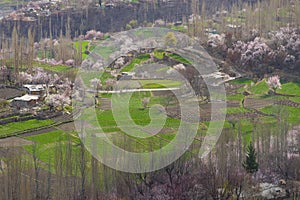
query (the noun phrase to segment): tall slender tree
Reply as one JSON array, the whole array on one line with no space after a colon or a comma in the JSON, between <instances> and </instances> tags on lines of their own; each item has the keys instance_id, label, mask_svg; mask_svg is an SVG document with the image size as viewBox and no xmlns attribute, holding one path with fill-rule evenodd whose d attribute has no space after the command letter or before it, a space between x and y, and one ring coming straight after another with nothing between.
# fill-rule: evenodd
<instances>
[{"instance_id":1,"label":"tall slender tree","mask_svg":"<svg viewBox=\"0 0 300 200\"><path fill-rule=\"evenodd\" d=\"M13 29L12 36L13 47L14 57L14 72L16 79L17 80L18 80L19 66L19 50L18 35L17 26L15 25Z\"/></svg>"},{"instance_id":2,"label":"tall slender tree","mask_svg":"<svg viewBox=\"0 0 300 200\"><path fill-rule=\"evenodd\" d=\"M27 63L28 69L30 74L32 74L33 63L34 55L34 35L32 29L29 29L28 32L28 50Z\"/></svg>"}]
</instances>

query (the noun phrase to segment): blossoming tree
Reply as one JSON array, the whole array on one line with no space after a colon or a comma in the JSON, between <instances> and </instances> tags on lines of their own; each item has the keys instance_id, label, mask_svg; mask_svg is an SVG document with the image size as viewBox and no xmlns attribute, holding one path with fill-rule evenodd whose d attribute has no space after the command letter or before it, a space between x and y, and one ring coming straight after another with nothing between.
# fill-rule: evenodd
<instances>
[{"instance_id":1,"label":"blossoming tree","mask_svg":"<svg viewBox=\"0 0 300 200\"><path fill-rule=\"evenodd\" d=\"M280 78L277 74L276 76L269 77L267 81L267 83L271 91L272 90L274 92L277 90L275 89L281 88Z\"/></svg>"}]
</instances>

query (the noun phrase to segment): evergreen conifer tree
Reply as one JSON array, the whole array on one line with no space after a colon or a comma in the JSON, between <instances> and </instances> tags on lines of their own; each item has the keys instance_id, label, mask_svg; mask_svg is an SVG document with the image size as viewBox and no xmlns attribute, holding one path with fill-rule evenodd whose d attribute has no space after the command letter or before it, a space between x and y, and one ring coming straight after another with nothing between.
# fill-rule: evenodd
<instances>
[{"instance_id":1,"label":"evergreen conifer tree","mask_svg":"<svg viewBox=\"0 0 300 200\"><path fill-rule=\"evenodd\" d=\"M256 155L257 155L256 153L253 145L251 141L248 147L247 146L247 151L246 160L243 164L243 166L246 170L249 173L253 173L258 171L258 164L256 160Z\"/></svg>"}]
</instances>

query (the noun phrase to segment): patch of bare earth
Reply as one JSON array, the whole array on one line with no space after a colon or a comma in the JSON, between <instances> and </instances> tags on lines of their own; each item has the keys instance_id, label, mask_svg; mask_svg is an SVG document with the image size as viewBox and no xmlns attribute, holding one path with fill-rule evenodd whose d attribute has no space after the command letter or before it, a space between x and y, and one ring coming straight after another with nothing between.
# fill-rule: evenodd
<instances>
[{"instance_id":1,"label":"patch of bare earth","mask_svg":"<svg viewBox=\"0 0 300 200\"><path fill-rule=\"evenodd\" d=\"M260 99L250 98L246 98L244 102L244 106L245 108L258 110L263 108L267 106L273 105L275 102L275 100L269 99Z\"/></svg>"},{"instance_id":2,"label":"patch of bare earth","mask_svg":"<svg viewBox=\"0 0 300 200\"><path fill-rule=\"evenodd\" d=\"M100 106L101 110L111 110L111 99L107 98L101 98L100 102Z\"/></svg>"},{"instance_id":3,"label":"patch of bare earth","mask_svg":"<svg viewBox=\"0 0 300 200\"><path fill-rule=\"evenodd\" d=\"M58 129L62 130L66 132L70 132L75 130L75 127L74 122L69 122L71 123L68 123L57 126L57 130Z\"/></svg>"},{"instance_id":4,"label":"patch of bare earth","mask_svg":"<svg viewBox=\"0 0 300 200\"><path fill-rule=\"evenodd\" d=\"M33 142L22 138L16 137L8 137L10 138L0 139L0 148L17 147L28 145L32 145L33 143Z\"/></svg>"},{"instance_id":5,"label":"patch of bare earth","mask_svg":"<svg viewBox=\"0 0 300 200\"><path fill-rule=\"evenodd\" d=\"M0 88L0 99L12 99L19 96L22 96L23 92L21 90L10 88Z\"/></svg>"}]
</instances>

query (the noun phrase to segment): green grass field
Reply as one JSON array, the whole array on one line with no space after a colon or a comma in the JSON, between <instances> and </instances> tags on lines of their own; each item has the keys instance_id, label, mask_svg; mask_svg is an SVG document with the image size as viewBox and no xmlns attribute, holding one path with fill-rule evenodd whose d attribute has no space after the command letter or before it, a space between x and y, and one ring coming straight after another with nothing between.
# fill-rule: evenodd
<instances>
[{"instance_id":1,"label":"green grass field","mask_svg":"<svg viewBox=\"0 0 300 200\"><path fill-rule=\"evenodd\" d=\"M81 41L82 49L82 60L84 60L88 55L85 53L87 49L86 47L89 45L89 41ZM78 51L79 49L79 45L80 41L76 41L77 42L74 42L75 47ZM92 49L89 50L92 51Z\"/></svg>"},{"instance_id":2,"label":"green grass field","mask_svg":"<svg viewBox=\"0 0 300 200\"><path fill-rule=\"evenodd\" d=\"M34 62L34 66L42 68L46 70L58 73L62 73L67 72L71 70L75 70L75 71L77 70L69 66L63 65L57 65L53 66L45 63L38 62Z\"/></svg>"},{"instance_id":3,"label":"green grass field","mask_svg":"<svg viewBox=\"0 0 300 200\"><path fill-rule=\"evenodd\" d=\"M268 93L269 89L269 88L264 78L262 81L256 83L255 85L249 87L251 88L247 89L251 92L251 94L259 95L263 95Z\"/></svg>"},{"instance_id":4,"label":"green grass field","mask_svg":"<svg viewBox=\"0 0 300 200\"><path fill-rule=\"evenodd\" d=\"M149 135L149 137L144 139L132 136L127 133L123 132L123 128L132 128L128 120L128 116L123 116L126 118L119 117L118 122L114 117L112 110L104 110L96 109L97 120L93 119L91 115L92 109L86 111L82 118L88 121L92 126L98 127L98 122L102 130L111 141L116 145L129 151L138 152L143 152L152 150L168 144L168 141L172 140L176 133L180 123L180 120L167 117L165 122L163 125L163 130L167 129L172 131L167 133L159 134L151 137L148 133L143 130L143 127L147 125L151 122L155 124L160 122L160 118L156 118L159 114L154 112L152 116L152 122L149 115L149 107L163 100L156 96L151 98L151 92L134 92L131 97L129 103L128 112L129 110L130 117L135 125L139 126L138 133L144 135ZM150 101L147 108L144 108L142 104L142 99L145 97L149 97ZM123 107L118 107L120 108L115 108L117 113L123 113ZM94 132L92 128L88 133L93 134ZM110 98L110 95L105 97ZM121 127L118 125L122 124Z\"/></svg>"},{"instance_id":5,"label":"green grass field","mask_svg":"<svg viewBox=\"0 0 300 200\"><path fill-rule=\"evenodd\" d=\"M228 100L237 101L241 101L245 96L242 94L236 94L232 95L226 95L226 99Z\"/></svg>"},{"instance_id":6,"label":"green grass field","mask_svg":"<svg viewBox=\"0 0 300 200\"><path fill-rule=\"evenodd\" d=\"M156 58L159 59L163 59L165 52L165 51L160 49L156 49L153 53Z\"/></svg>"},{"instance_id":7,"label":"green grass field","mask_svg":"<svg viewBox=\"0 0 300 200\"><path fill-rule=\"evenodd\" d=\"M280 94L293 95L299 96L300 98L300 83L298 82L290 82L288 83L282 84L282 85L281 89L277 89L277 91L276 92Z\"/></svg>"},{"instance_id":8,"label":"green grass field","mask_svg":"<svg viewBox=\"0 0 300 200\"><path fill-rule=\"evenodd\" d=\"M133 30L133 34L134 34L139 37L147 39L148 38L154 37L155 35L155 33L153 31L149 30L150 31L141 29L135 29L137 30Z\"/></svg>"},{"instance_id":9,"label":"green grass field","mask_svg":"<svg viewBox=\"0 0 300 200\"><path fill-rule=\"evenodd\" d=\"M264 108L261 109L262 112L269 114L273 114L276 116L280 116L284 119L287 119L287 122L293 125L300 123L300 108L297 108L288 106L272 105L273 106L268 106Z\"/></svg>"},{"instance_id":10,"label":"green grass field","mask_svg":"<svg viewBox=\"0 0 300 200\"><path fill-rule=\"evenodd\" d=\"M102 110L96 107L96 119L91 115L92 109L87 109L81 117L89 122L92 126L100 126L109 139L116 145L127 150L135 152L146 152L161 148L166 145L176 136L180 123L180 119L172 118L169 115L163 125L163 130L169 130L165 133L160 133L154 136L150 136L147 138L141 138L135 137L127 133L122 130L127 123L129 127L128 116L119 118L121 121L116 121L114 116L112 110ZM237 119L235 129L231 130L233 134L237 135L237 131L241 131L244 144L248 144L252 139L253 134L257 129L258 126L268 126L272 127L272 131L276 132L276 126L277 122L276 115L279 114L286 119L289 124L294 125L300 123L300 109L287 106L272 105L261 109L260 111L267 114L273 114L274 116L267 116L261 117L256 120L246 118L248 117ZM76 152L76 146L79 142L79 139L71 136L67 133L59 130L35 136L26 137L37 144L24 147L30 154L34 151L43 162L50 162L52 166L55 160L50 156L56 154L59 145L64 153L70 144L73 152ZM296 97L288 97L276 95L268 95L269 88L265 80L261 80L254 85L252 80L242 78L231 81L231 84L240 84L243 86L236 90L236 94L227 95L227 101L241 101L246 97L240 93L245 90L243 85L247 85L247 89L250 93L250 98L271 99L281 100L289 99L300 103L300 88L300 84L291 82L282 84L282 88L276 91L281 94L296 95ZM166 106L166 100L167 96L154 96L149 92L135 92L131 97L128 108L130 117L135 125L139 126L138 132L143 135L149 134L142 128L152 122L149 115L150 107L156 104ZM4 126L0 126L0 132L12 133L21 130L51 124L51 120L42 122L35 120L22 123L12 123ZM141 87L147 88L180 87L182 83L175 80L139 80ZM113 78L109 72L83 72L81 75L85 84L89 85L89 80L93 78L99 78L103 83L109 78ZM139 64L150 58L150 54L144 54L137 57L128 65L121 70L124 71L130 71L134 70L134 65ZM244 108L240 104L240 107L227 107L227 114L245 114L254 111ZM205 122L198 127L218 126L219 122ZM148 105L145 109L142 104L142 99L146 97L150 98ZM204 136L207 130L199 128L197 137ZM226 120L224 128L230 129L234 126ZM101 94L102 97L111 99L113 94ZM182 57L172 54L173 58L183 61ZM159 58L164 55L159 51L154 55ZM158 111L155 111L152 119L155 122ZM121 108L115 108L118 113L125 111ZM87 131L92 134L94 130L87 128ZM171 105L178 103L173 98ZM61 72L68 69L62 68ZM186 63L190 61L184 60ZM120 126L120 122L124 127Z\"/></svg>"},{"instance_id":11,"label":"green grass field","mask_svg":"<svg viewBox=\"0 0 300 200\"><path fill-rule=\"evenodd\" d=\"M251 85L251 84L253 81L247 78L237 78L239 79L235 79L229 82L232 84L242 84L247 85L245 84L250 85Z\"/></svg>"},{"instance_id":12,"label":"green grass field","mask_svg":"<svg viewBox=\"0 0 300 200\"><path fill-rule=\"evenodd\" d=\"M61 130L56 130L58 131L53 131L37 135L25 137L25 139L27 139L34 142L34 144L32 145L24 146L23 148L28 152L35 155L38 159L46 164L50 164L51 171L54 172L54 167L55 163L57 160L57 155L67 155L66 152L69 151L73 151L73 153L79 150L76 146L80 143L79 138L75 137L74 136L64 132ZM48 167L45 168L48 169Z\"/></svg>"},{"instance_id":13,"label":"green grass field","mask_svg":"<svg viewBox=\"0 0 300 200\"><path fill-rule=\"evenodd\" d=\"M275 91L281 95L270 95L268 94L269 88L265 80L264 79L254 84L252 80L245 78L241 78L229 82L232 84L240 84L244 86L235 90L239 94L227 95L227 100L237 100L241 101L245 96L241 93L245 91L244 87L246 84L246 88L250 93L249 97L260 99L272 99L277 101L284 100L290 100L296 102L300 102L300 95L300 84L293 82L283 83L281 89L278 89ZM257 126L266 127L270 127L274 133L278 132L277 128L278 122L276 116L280 116L284 120L290 125L295 125L300 123L300 109L295 107L275 105L271 105L259 110L264 113L274 115L261 117L257 121ZM241 126L241 130L243 133L243 140L248 144L252 139L252 132L256 130L254 130L254 122L249 122L251 121L246 118L240 120ZM232 108L228 107L227 110L227 114L235 114L251 112L252 111L242 108ZM281 96L282 95L297 95L295 97Z\"/></svg>"},{"instance_id":14,"label":"green grass field","mask_svg":"<svg viewBox=\"0 0 300 200\"><path fill-rule=\"evenodd\" d=\"M135 66L136 64L140 64L145 61L149 59L150 59L150 55L148 54L142 54L138 56L132 60L132 62L123 68L122 67L121 72L129 72L134 70L135 68Z\"/></svg>"},{"instance_id":15,"label":"green grass field","mask_svg":"<svg viewBox=\"0 0 300 200\"><path fill-rule=\"evenodd\" d=\"M178 26L172 26L171 29L176 31L185 32L187 29L183 26L185 25L182 25Z\"/></svg>"},{"instance_id":16,"label":"green grass field","mask_svg":"<svg viewBox=\"0 0 300 200\"><path fill-rule=\"evenodd\" d=\"M95 78L100 79L102 84L104 84L106 79L115 78L108 72L93 71L89 71L85 72L79 71L78 74L78 76L82 78L83 81L86 86L90 87L90 80L94 79Z\"/></svg>"},{"instance_id":17,"label":"green grass field","mask_svg":"<svg viewBox=\"0 0 300 200\"><path fill-rule=\"evenodd\" d=\"M181 81L167 80L139 80L140 84L141 82L142 87L146 89L146 88L148 89L161 88L165 88L180 87L183 83L179 82Z\"/></svg>"},{"instance_id":18,"label":"green grass field","mask_svg":"<svg viewBox=\"0 0 300 200\"><path fill-rule=\"evenodd\" d=\"M187 64L191 64L191 61L188 60L184 58L179 55L175 54L171 53L173 54L168 54L166 55L180 62Z\"/></svg>"},{"instance_id":19,"label":"green grass field","mask_svg":"<svg viewBox=\"0 0 300 200\"><path fill-rule=\"evenodd\" d=\"M245 108L239 107L229 107L226 109L226 113L229 114L235 114L244 113L251 112L251 110Z\"/></svg>"},{"instance_id":20,"label":"green grass field","mask_svg":"<svg viewBox=\"0 0 300 200\"><path fill-rule=\"evenodd\" d=\"M109 59L109 56L118 49L117 47L109 46L92 46L90 50L91 52L92 50L94 54L99 55L106 61L110 60Z\"/></svg>"},{"instance_id":21,"label":"green grass field","mask_svg":"<svg viewBox=\"0 0 300 200\"><path fill-rule=\"evenodd\" d=\"M6 135L13 134L13 133L27 130L40 127L46 126L55 123L51 120L39 120L34 119L30 120L21 122L17 122L9 123L4 125L0 125L0 136L4 136Z\"/></svg>"}]
</instances>

